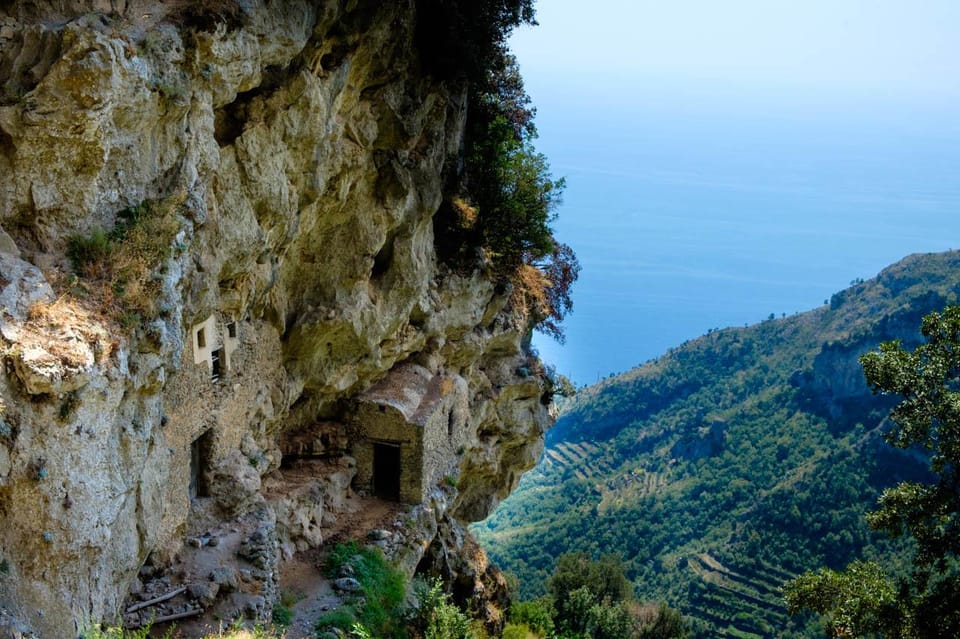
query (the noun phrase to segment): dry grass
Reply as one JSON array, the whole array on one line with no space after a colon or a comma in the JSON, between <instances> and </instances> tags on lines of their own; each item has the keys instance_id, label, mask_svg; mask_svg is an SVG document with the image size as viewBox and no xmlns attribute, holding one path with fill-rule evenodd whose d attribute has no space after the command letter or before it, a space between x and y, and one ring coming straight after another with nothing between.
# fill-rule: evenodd
<instances>
[{"instance_id":1,"label":"dry grass","mask_svg":"<svg viewBox=\"0 0 960 639\"><path fill-rule=\"evenodd\" d=\"M71 257L81 278L67 283L69 291L84 300L84 305L98 308L105 317L126 326L157 315L162 283L158 271L171 254L176 235L180 228L177 210L186 198L186 192L179 192L164 200L128 210L135 212L125 221L121 221L110 235L100 231L85 237L71 239Z\"/></svg>"},{"instance_id":2,"label":"dry grass","mask_svg":"<svg viewBox=\"0 0 960 639\"><path fill-rule=\"evenodd\" d=\"M512 279L514 286L510 303L513 308L527 318L531 318L536 321L549 316L552 311L548 290L553 285L548 277L537 267L523 263L517 270Z\"/></svg>"},{"instance_id":3,"label":"dry grass","mask_svg":"<svg viewBox=\"0 0 960 639\"><path fill-rule=\"evenodd\" d=\"M477 209L461 198L457 197L451 201L452 208L456 215L458 224L461 229L472 229L476 224L478 217Z\"/></svg>"},{"instance_id":4,"label":"dry grass","mask_svg":"<svg viewBox=\"0 0 960 639\"><path fill-rule=\"evenodd\" d=\"M90 364L89 358L92 349L95 364L103 364L108 360L116 346L116 342L111 338L98 317L76 300L64 296L51 303L37 303L30 308L19 342L21 346L35 345L41 348L68 368L81 369Z\"/></svg>"},{"instance_id":5,"label":"dry grass","mask_svg":"<svg viewBox=\"0 0 960 639\"><path fill-rule=\"evenodd\" d=\"M441 382L440 389L440 395L445 397L451 393L455 388L455 383L452 377L444 377Z\"/></svg>"}]
</instances>

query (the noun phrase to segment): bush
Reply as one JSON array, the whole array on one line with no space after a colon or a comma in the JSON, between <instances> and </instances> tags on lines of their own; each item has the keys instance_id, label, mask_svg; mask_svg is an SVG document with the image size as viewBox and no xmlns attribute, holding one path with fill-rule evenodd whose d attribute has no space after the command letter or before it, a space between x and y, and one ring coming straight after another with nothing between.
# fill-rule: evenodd
<instances>
[{"instance_id":1,"label":"bush","mask_svg":"<svg viewBox=\"0 0 960 639\"><path fill-rule=\"evenodd\" d=\"M366 547L360 548L354 541L346 544L338 544L331 553L328 563L330 574L334 575L341 566L349 565L361 587L359 595L351 600L354 615L349 624L331 623L325 616L321 621L324 626L333 625L344 630L350 630L355 622L360 624L375 637L382 639L405 636L405 629L402 622L404 615L402 604L406 591L404 575L391 565L377 548ZM342 618L337 621L347 621Z\"/></svg>"},{"instance_id":2,"label":"bush","mask_svg":"<svg viewBox=\"0 0 960 639\"><path fill-rule=\"evenodd\" d=\"M96 229L88 235L73 235L68 238L67 245L67 256L74 270L83 275L94 275L102 269L107 268L106 263L109 259L113 246L109 236L103 229Z\"/></svg>"},{"instance_id":3,"label":"bush","mask_svg":"<svg viewBox=\"0 0 960 639\"><path fill-rule=\"evenodd\" d=\"M287 628L292 624L293 618L293 611L288 607L278 602L274 607L272 611L272 622L277 626L281 628Z\"/></svg>"},{"instance_id":4,"label":"bush","mask_svg":"<svg viewBox=\"0 0 960 639\"><path fill-rule=\"evenodd\" d=\"M470 619L453 604L448 594L444 592L440 580L435 580L429 584L421 581L416 582L414 588L418 604L416 611L412 618L412 624L422 635L426 639L474 639Z\"/></svg>"},{"instance_id":5,"label":"bush","mask_svg":"<svg viewBox=\"0 0 960 639\"><path fill-rule=\"evenodd\" d=\"M534 633L530 627L524 624L519 624L507 623L502 634L502 639L542 639L544 635Z\"/></svg>"},{"instance_id":6,"label":"bush","mask_svg":"<svg viewBox=\"0 0 960 639\"><path fill-rule=\"evenodd\" d=\"M357 622L357 616L355 611L350 605L344 605L323 615L318 621L316 625L316 629L321 632L327 628L334 627L346 632L352 629Z\"/></svg>"},{"instance_id":7,"label":"bush","mask_svg":"<svg viewBox=\"0 0 960 639\"><path fill-rule=\"evenodd\" d=\"M527 627L543 636L548 636L554 634L554 627L553 616L555 612L549 598L541 598L531 601L514 603L511 607L509 617L512 623Z\"/></svg>"}]
</instances>

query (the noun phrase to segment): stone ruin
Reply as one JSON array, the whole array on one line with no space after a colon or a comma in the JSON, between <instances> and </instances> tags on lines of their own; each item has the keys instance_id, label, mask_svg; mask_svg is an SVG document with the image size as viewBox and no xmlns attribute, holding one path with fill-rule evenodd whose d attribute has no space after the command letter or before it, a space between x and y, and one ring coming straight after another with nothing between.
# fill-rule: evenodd
<instances>
[{"instance_id":1,"label":"stone ruin","mask_svg":"<svg viewBox=\"0 0 960 639\"><path fill-rule=\"evenodd\" d=\"M426 502L429 491L443 480L455 484L455 463L467 442L468 391L466 381L457 375L435 374L418 364L405 364L394 369L380 382L360 396L353 425L353 455L358 466L354 486L360 491L386 499L412 504Z\"/></svg>"}]
</instances>

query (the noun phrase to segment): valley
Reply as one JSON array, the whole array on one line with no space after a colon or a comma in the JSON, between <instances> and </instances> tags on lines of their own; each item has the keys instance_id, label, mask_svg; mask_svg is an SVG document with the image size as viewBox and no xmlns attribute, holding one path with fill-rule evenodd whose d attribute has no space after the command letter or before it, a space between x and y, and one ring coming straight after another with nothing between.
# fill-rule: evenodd
<instances>
[{"instance_id":1,"label":"valley","mask_svg":"<svg viewBox=\"0 0 960 639\"><path fill-rule=\"evenodd\" d=\"M960 288L960 252L910 256L877 276L838 293L822 308L741 328L718 330L679 346L644 365L584 389L566 403L555 427L547 435L547 448L537 467L523 478L518 489L486 520L472 529L492 558L519 579L523 599L539 596L558 556L571 551L620 556L640 598L677 607L692 623L695 636L748 637L822 637L818 619L787 616L781 586L804 571L824 565L839 569L858 556L904 558L906 545L867 530L863 519L883 489L905 479L927 479L926 460L920 452L895 450L880 439L893 398L872 395L864 380L857 357L884 341L898 339L908 346L918 344L920 317L957 299Z\"/></svg>"}]
</instances>

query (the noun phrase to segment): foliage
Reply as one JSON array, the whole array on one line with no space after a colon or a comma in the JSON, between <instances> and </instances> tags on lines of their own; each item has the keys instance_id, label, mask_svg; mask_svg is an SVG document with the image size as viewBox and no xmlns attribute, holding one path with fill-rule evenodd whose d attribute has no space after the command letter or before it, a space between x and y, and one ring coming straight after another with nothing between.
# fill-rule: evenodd
<instances>
[{"instance_id":1,"label":"foliage","mask_svg":"<svg viewBox=\"0 0 960 639\"><path fill-rule=\"evenodd\" d=\"M420 581L415 583L414 589L418 605L411 619L411 624L414 628L425 639L473 639L473 634L470 627L470 619L453 604L448 593L444 592L442 584L438 579L428 583Z\"/></svg>"},{"instance_id":2,"label":"foliage","mask_svg":"<svg viewBox=\"0 0 960 639\"><path fill-rule=\"evenodd\" d=\"M318 620L316 625L318 630L333 627L345 631L351 630L357 623L357 614L353 607L349 605L343 605L335 609L326 613Z\"/></svg>"},{"instance_id":3,"label":"foliage","mask_svg":"<svg viewBox=\"0 0 960 639\"><path fill-rule=\"evenodd\" d=\"M781 594L782 583L820 565L837 571L858 557L878 559L896 582L909 560L910 543L865 529L862 521L883 490L903 480L922 484L932 478L923 454L888 447L880 437L892 399L873 395L865 382L859 382L859 354L897 337L908 347L920 344L919 319L960 292L960 252L912 257L842 295L833 306L748 327L713 331L637 368L578 391L547 436L547 454L485 523L475 524L473 531L494 561L520 578L522 598L541 596L559 555L576 550L593 557L612 552L623 558L624 572L644 601L662 601L682 611L698 635L822 637L822 628L813 616L789 616Z\"/></svg>"},{"instance_id":4,"label":"foliage","mask_svg":"<svg viewBox=\"0 0 960 639\"><path fill-rule=\"evenodd\" d=\"M663 606L653 608L653 614L638 602L624 575L622 563L614 556L605 556L598 560L593 560L583 553L567 553L559 558L553 574L548 581L549 597L516 604L511 609L511 633L519 637L562 637L566 639L640 639L646 637L681 638L687 636L688 630L678 612Z\"/></svg>"},{"instance_id":5,"label":"foliage","mask_svg":"<svg viewBox=\"0 0 960 639\"><path fill-rule=\"evenodd\" d=\"M271 619L275 625L282 628L286 628L290 626L293 620L293 612L290 607L278 602L273 609Z\"/></svg>"},{"instance_id":6,"label":"foliage","mask_svg":"<svg viewBox=\"0 0 960 639\"><path fill-rule=\"evenodd\" d=\"M902 612L897 601L895 589L882 569L874 562L855 561L843 571L838 572L825 568L815 572L807 572L786 585L784 595L790 615L806 608L831 617L827 628L833 637L851 636L860 637L890 629L884 636L901 637L904 629L901 625Z\"/></svg>"},{"instance_id":7,"label":"foliage","mask_svg":"<svg viewBox=\"0 0 960 639\"><path fill-rule=\"evenodd\" d=\"M621 563L616 557L608 555L603 557L598 561L591 560L584 552L562 554L558 559L554 571L547 584L548 590L556 609L555 622L560 629L583 631L586 623L585 614L594 602L621 602L631 593L629 583L624 575Z\"/></svg>"},{"instance_id":8,"label":"foliage","mask_svg":"<svg viewBox=\"0 0 960 639\"><path fill-rule=\"evenodd\" d=\"M642 628L640 634L640 639L667 639L686 636L689 631L689 627L678 610L671 608L665 604L661 603L651 621L645 624Z\"/></svg>"},{"instance_id":9,"label":"foliage","mask_svg":"<svg viewBox=\"0 0 960 639\"><path fill-rule=\"evenodd\" d=\"M533 0L417 0L418 21L416 38L423 62L431 72L443 79L464 79L474 82L481 78L499 60L506 48L506 40L513 28L524 23L535 24L534 17Z\"/></svg>"},{"instance_id":10,"label":"foliage","mask_svg":"<svg viewBox=\"0 0 960 639\"><path fill-rule=\"evenodd\" d=\"M487 256L497 277L514 285L513 304L528 316L531 325L562 341L561 321L572 308L570 290L579 273L580 267L572 248L555 241L551 227L565 182L552 177L546 157L534 149L534 114L514 57L506 51L506 36L514 26L534 19L530 0L486 0L479 2L452 0L420 0L419 24L428 36L420 39L423 50L435 52L426 59L450 62L458 61L469 90L468 114L464 144L464 163L458 167L452 196L435 215L435 232L438 254L449 263L474 268L478 248Z\"/></svg>"},{"instance_id":11,"label":"foliage","mask_svg":"<svg viewBox=\"0 0 960 639\"><path fill-rule=\"evenodd\" d=\"M510 609L510 618L511 622L529 627L533 631L543 636L553 635L555 626L553 620L555 613L551 599L546 596L535 600L514 603Z\"/></svg>"},{"instance_id":12,"label":"foliage","mask_svg":"<svg viewBox=\"0 0 960 639\"><path fill-rule=\"evenodd\" d=\"M524 624L508 623L504 628L501 639L542 639L544 635L536 633L528 626Z\"/></svg>"},{"instance_id":13,"label":"foliage","mask_svg":"<svg viewBox=\"0 0 960 639\"><path fill-rule=\"evenodd\" d=\"M920 447L931 452L930 465L939 480L934 484L904 482L884 492L879 503L880 509L868 517L871 526L896 536L907 532L918 542L917 560L925 567L956 555L960 549L960 413L960 306L951 306L942 313L931 313L922 320L921 332L927 341L912 351L905 350L899 341L883 343L878 351L865 354L861 360L868 383L875 392L900 395L903 399L891 412L893 427L884 434L884 440L899 448Z\"/></svg>"},{"instance_id":14,"label":"foliage","mask_svg":"<svg viewBox=\"0 0 960 639\"><path fill-rule=\"evenodd\" d=\"M335 626L347 631L357 622L378 639L386 639L405 636L403 600L406 590L406 583L403 574L389 563L378 549L370 547L359 547L354 541L346 544L338 544L331 553L328 562L330 573L335 574L342 566L349 565L362 590L348 602L351 609L335 617L328 615L320 620L318 627Z\"/></svg>"},{"instance_id":15,"label":"foliage","mask_svg":"<svg viewBox=\"0 0 960 639\"><path fill-rule=\"evenodd\" d=\"M88 272L92 268L103 263L109 259L113 246L109 235L101 229L96 229L88 235L73 235L68 238L67 256L75 270L79 272Z\"/></svg>"},{"instance_id":16,"label":"foliage","mask_svg":"<svg viewBox=\"0 0 960 639\"><path fill-rule=\"evenodd\" d=\"M960 631L960 570L957 559L960 542L960 379L960 307L952 306L923 318L921 332L926 341L910 351L897 340L882 343L877 351L868 353L860 359L868 382L874 392L899 395L902 399L891 412L892 427L884 433L884 440L898 448L918 447L930 452L930 467L936 478L936 483L906 481L884 491L879 500L879 509L867 516L871 528L885 531L895 537L907 535L917 543L911 573L895 587L890 578L876 564L857 561L838 574L828 570L805 574L788 584L785 597L793 612L805 607L829 615L829 627L834 636L859 636L874 632L886 637L914 637L957 636Z\"/></svg>"}]
</instances>

